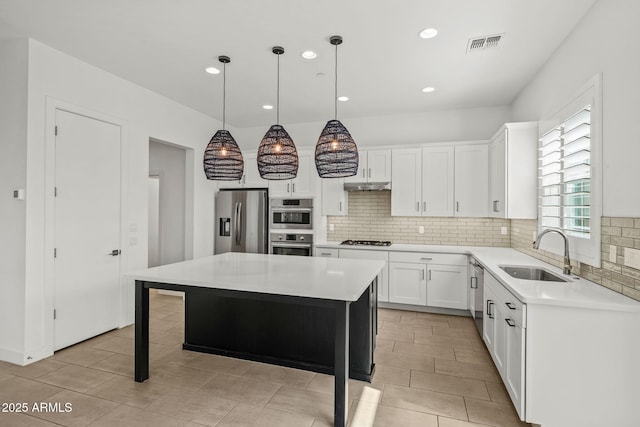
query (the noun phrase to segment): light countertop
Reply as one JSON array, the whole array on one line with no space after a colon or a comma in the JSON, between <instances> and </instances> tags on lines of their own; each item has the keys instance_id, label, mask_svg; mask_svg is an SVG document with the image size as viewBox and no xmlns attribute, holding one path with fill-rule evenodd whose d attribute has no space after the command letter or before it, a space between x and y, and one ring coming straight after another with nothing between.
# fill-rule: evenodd
<instances>
[{"instance_id":1,"label":"light countertop","mask_svg":"<svg viewBox=\"0 0 640 427\"><path fill-rule=\"evenodd\" d=\"M518 279L511 276L502 270L499 266L535 266L542 267L562 277L566 278L561 269L544 262L511 248L464 246L419 245L407 244L394 244L384 247L341 245L337 242L316 243L316 248L329 248L408 252L453 253L471 255L485 268L485 274L490 273L500 282L517 298L524 303L620 311L640 312L640 302L613 291L583 278L572 275L567 283Z\"/></svg>"},{"instance_id":2,"label":"light countertop","mask_svg":"<svg viewBox=\"0 0 640 427\"><path fill-rule=\"evenodd\" d=\"M383 261L365 260L352 260L312 257L238 253L232 252L127 273L126 277L136 280L220 289L345 301L356 301L385 265Z\"/></svg>"}]
</instances>

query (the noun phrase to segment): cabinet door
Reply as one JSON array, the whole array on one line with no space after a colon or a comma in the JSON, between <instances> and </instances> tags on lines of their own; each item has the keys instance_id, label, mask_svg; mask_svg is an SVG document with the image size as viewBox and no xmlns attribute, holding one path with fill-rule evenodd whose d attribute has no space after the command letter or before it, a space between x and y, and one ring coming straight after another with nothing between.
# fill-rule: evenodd
<instances>
[{"instance_id":1,"label":"cabinet door","mask_svg":"<svg viewBox=\"0 0 640 427\"><path fill-rule=\"evenodd\" d=\"M440 307L467 310L467 266L444 265L428 264L427 299L427 305L433 307Z\"/></svg>"},{"instance_id":2,"label":"cabinet door","mask_svg":"<svg viewBox=\"0 0 640 427\"><path fill-rule=\"evenodd\" d=\"M221 189L242 188L243 186L242 182L243 182L245 176L244 174L240 180L226 181L218 181L218 188Z\"/></svg>"},{"instance_id":3,"label":"cabinet door","mask_svg":"<svg viewBox=\"0 0 640 427\"><path fill-rule=\"evenodd\" d=\"M488 212L488 147L485 143L476 145L462 146L455 146L455 177L454 181L455 191L455 216L466 217L486 217Z\"/></svg>"},{"instance_id":4,"label":"cabinet door","mask_svg":"<svg viewBox=\"0 0 640 427\"><path fill-rule=\"evenodd\" d=\"M344 191L344 178L327 178L321 180L321 214L325 215L342 216L347 215L348 211L347 206L348 196L348 192Z\"/></svg>"},{"instance_id":5,"label":"cabinet door","mask_svg":"<svg viewBox=\"0 0 640 427\"><path fill-rule=\"evenodd\" d=\"M389 302L425 306L427 301L426 294L426 265L417 263L407 263L389 262Z\"/></svg>"},{"instance_id":6,"label":"cabinet door","mask_svg":"<svg viewBox=\"0 0 640 427\"><path fill-rule=\"evenodd\" d=\"M345 182L350 183L359 183L366 182L367 178L368 167L367 162L367 151L358 150L359 159L358 172L355 176L345 177Z\"/></svg>"},{"instance_id":7,"label":"cabinet door","mask_svg":"<svg viewBox=\"0 0 640 427\"><path fill-rule=\"evenodd\" d=\"M291 197L291 182L290 178L285 180L268 180L269 196L272 197Z\"/></svg>"},{"instance_id":8,"label":"cabinet door","mask_svg":"<svg viewBox=\"0 0 640 427\"><path fill-rule=\"evenodd\" d=\"M339 249L340 258L353 259L358 259L381 260L386 262L381 272L378 276L378 301L385 302L389 302L389 265L388 260L389 256L389 252L386 251L374 250L344 249Z\"/></svg>"},{"instance_id":9,"label":"cabinet door","mask_svg":"<svg viewBox=\"0 0 640 427\"><path fill-rule=\"evenodd\" d=\"M506 203L505 199L506 193L506 128L505 131L498 133L492 142L489 147L490 195L490 216L495 217L503 218L507 215L505 209Z\"/></svg>"},{"instance_id":10,"label":"cabinet door","mask_svg":"<svg viewBox=\"0 0 640 427\"><path fill-rule=\"evenodd\" d=\"M314 196L315 186L318 179L319 179L315 165L314 157L311 155L299 155L299 166L296 178L292 179L291 186L291 194L293 197Z\"/></svg>"},{"instance_id":11,"label":"cabinet door","mask_svg":"<svg viewBox=\"0 0 640 427\"><path fill-rule=\"evenodd\" d=\"M391 150L369 150L367 153L367 178L368 182L387 182L391 181Z\"/></svg>"},{"instance_id":12,"label":"cabinet door","mask_svg":"<svg viewBox=\"0 0 640 427\"><path fill-rule=\"evenodd\" d=\"M422 155L420 147L411 149L402 149L392 150L391 211L392 216L421 216L421 187Z\"/></svg>"},{"instance_id":13,"label":"cabinet door","mask_svg":"<svg viewBox=\"0 0 640 427\"><path fill-rule=\"evenodd\" d=\"M268 180L262 179L259 174L257 166L257 154L250 155L244 155L244 173L242 182L244 188L266 188L269 184Z\"/></svg>"},{"instance_id":14,"label":"cabinet door","mask_svg":"<svg viewBox=\"0 0 640 427\"><path fill-rule=\"evenodd\" d=\"M524 329L519 325L512 321L510 324L504 323L506 342L505 369L503 376L504 383L511 397L513 403L521 419L523 419L524 413L524 373L525 341Z\"/></svg>"},{"instance_id":15,"label":"cabinet door","mask_svg":"<svg viewBox=\"0 0 640 427\"><path fill-rule=\"evenodd\" d=\"M453 216L454 208L454 147L422 148L422 202L421 211L423 216Z\"/></svg>"},{"instance_id":16,"label":"cabinet door","mask_svg":"<svg viewBox=\"0 0 640 427\"><path fill-rule=\"evenodd\" d=\"M496 301L496 297L489 287L488 288L485 284L483 302L483 339L490 353L493 355L495 332L495 321Z\"/></svg>"},{"instance_id":17,"label":"cabinet door","mask_svg":"<svg viewBox=\"0 0 640 427\"><path fill-rule=\"evenodd\" d=\"M498 301L494 307L494 318L495 322L494 335L493 357L496 367L504 379L505 373L505 366L507 350L507 341L506 329L509 327L505 321L505 311L501 304Z\"/></svg>"}]
</instances>

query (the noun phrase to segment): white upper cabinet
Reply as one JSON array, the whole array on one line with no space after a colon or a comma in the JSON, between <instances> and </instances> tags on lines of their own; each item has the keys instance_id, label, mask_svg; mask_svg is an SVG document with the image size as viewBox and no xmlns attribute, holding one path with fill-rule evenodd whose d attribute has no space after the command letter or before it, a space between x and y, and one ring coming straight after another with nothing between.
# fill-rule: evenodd
<instances>
[{"instance_id":1,"label":"white upper cabinet","mask_svg":"<svg viewBox=\"0 0 640 427\"><path fill-rule=\"evenodd\" d=\"M421 198L422 194L422 149L418 148L409 148L405 149L394 149L392 156L392 170L391 211L391 216L421 216L422 202Z\"/></svg>"},{"instance_id":2,"label":"white upper cabinet","mask_svg":"<svg viewBox=\"0 0 640 427\"><path fill-rule=\"evenodd\" d=\"M537 134L538 130L536 122L524 122L522 123L509 123L500 128L491 140L489 161L490 169L490 215L494 217L518 219L537 219Z\"/></svg>"},{"instance_id":3,"label":"white upper cabinet","mask_svg":"<svg viewBox=\"0 0 640 427\"><path fill-rule=\"evenodd\" d=\"M476 144L474 145L463 145L455 147L455 167L454 182L455 206L454 215L461 217L487 217L489 212L488 205L489 186L488 183L489 179L488 172L488 146L485 144Z\"/></svg>"},{"instance_id":4,"label":"white upper cabinet","mask_svg":"<svg viewBox=\"0 0 640 427\"><path fill-rule=\"evenodd\" d=\"M244 166L244 172L240 180L230 181L219 181L218 188L222 189L235 188L267 188L269 185L269 181L261 178L258 171L257 164L257 154L250 154L252 155L243 154Z\"/></svg>"},{"instance_id":5,"label":"white upper cabinet","mask_svg":"<svg viewBox=\"0 0 640 427\"><path fill-rule=\"evenodd\" d=\"M454 198L454 147L431 147L422 149L422 203L421 210L422 216L453 216Z\"/></svg>"},{"instance_id":6,"label":"white upper cabinet","mask_svg":"<svg viewBox=\"0 0 640 427\"><path fill-rule=\"evenodd\" d=\"M319 178L315 167L314 156L310 154L299 154L299 166L296 178L288 180L269 180L269 189L270 197L313 197L316 190L316 185Z\"/></svg>"},{"instance_id":7,"label":"white upper cabinet","mask_svg":"<svg viewBox=\"0 0 640 427\"><path fill-rule=\"evenodd\" d=\"M347 205L348 201L348 193L344 189L344 178L325 178L321 180L321 215L344 216L348 214L348 209Z\"/></svg>"},{"instance_id":8,"label":"white upper cabinet","mask_svg":"<svg viewBox=\"0 0 640 427\"><path fill-rule=\"evenodd\" d=\"M345 178L345 182L352 183L371 182L369 183L380 182L388 182L392 180L391 167L391 150L387 149L381 149L377 150L359 150L359 166L358 173L354 176Z\"/></svg>"}]
</instances>

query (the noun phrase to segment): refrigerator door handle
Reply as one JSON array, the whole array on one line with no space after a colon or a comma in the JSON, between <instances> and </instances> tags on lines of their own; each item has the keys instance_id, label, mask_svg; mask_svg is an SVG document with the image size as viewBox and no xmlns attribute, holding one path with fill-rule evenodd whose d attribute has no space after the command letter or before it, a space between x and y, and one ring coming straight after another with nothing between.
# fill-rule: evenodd
<instances>
[{"instance_id":1,"label":"refrigerator door handle","mask_svg":"<svg viewBox=\"0 0 640 427\"><path fill-rule=\"evenodd\" d=\"M236 245L240 245L242 241L242 231L243 227L242 220L242 202L237 202L237 211L236 215L237 215L236 225L237 229L236 236Z\"/></svg>"}]
</instances>

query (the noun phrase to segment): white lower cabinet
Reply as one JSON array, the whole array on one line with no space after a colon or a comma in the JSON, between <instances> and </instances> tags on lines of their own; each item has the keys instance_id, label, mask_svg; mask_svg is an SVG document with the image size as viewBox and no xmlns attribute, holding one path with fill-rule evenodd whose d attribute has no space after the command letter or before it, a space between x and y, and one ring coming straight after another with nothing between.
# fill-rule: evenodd
<instances>
[{"instance_id":1,"label":"white lower cabinet","mask_svg":"<svg viewBox=\"0 0 640 427\"><path fill-rule=\"evenodd\" d=\"M467 288L466 284L467 272L467 266L452 265L428 264L427 299L427 305L429 306L467 310Z\"/></svg>"},{"instance_id":2,"label":"white lower cabinet","mask_svg":"<svg viewBox=\"0 0 640 427\"><path fill-rule=\"evenodd\" d=\"M378 277L378 301L383 302L389 302L389 291L388 278L389 274L388 269L388 264L389 254L387 251L373 250L347 249L339 249L339 258L373 260L381 260L386 262L381 272Z\"/></svg>"},{"instance_id":3,"label":"white lower cabinet","mask_svg":"<svg viewBox=\"0 0 640 427\"><path fill-rule=\"evenodd\" d=\"M484 301L485 311L483 327L483 338L514 405L521 419L525 419L525 401L524 397L525 383L524 379L525 371L525 336L524 319L526 306L514 298L512 294L491 275L485 271L484 282Z\"/></svg>"},{"instance_id":4,"label":"white lower cabinet","mask_svg":"<svg viewBox=\"0 0 640 427\"><path fill-rule=\"evenodd\" d=\"M416 263L394 262L389 262L389 302L394 303L408 304L426 306L427 302L426 281L426 264Z\"/></svg>"}]
</instances>

